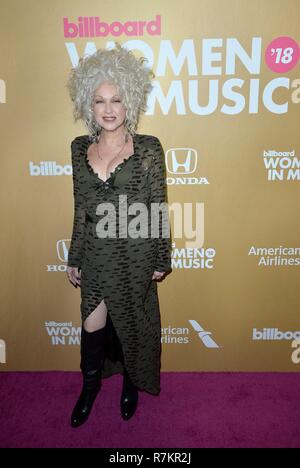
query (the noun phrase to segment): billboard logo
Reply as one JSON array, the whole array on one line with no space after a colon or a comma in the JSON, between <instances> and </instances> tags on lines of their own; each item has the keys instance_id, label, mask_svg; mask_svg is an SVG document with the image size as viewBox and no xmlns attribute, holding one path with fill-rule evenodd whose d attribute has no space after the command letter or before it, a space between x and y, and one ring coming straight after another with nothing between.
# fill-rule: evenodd
<instances>
[{"instance_id":1,"label":"billboard logo","mask_svg":"<svg viewBox=\"0 0 300 468\"><path fill-rule=\"evenodd\" d=\"M45 328L48 335L50 337L52 346L61 346L59 345L66 346L79 345L81 336L81 327L77 327L73 326L72 322L60 323L53 321L46 321L45 324Z\"/></svg>"},{"instance_id":2,"label":"billboard logo","mask_svg":"<svg viewBox=\"0 0 300 468\"><path fill-rule=\"evenodd\" d=\"M35 164L31 161L29 163L29 172L31 176L55 176L68 175L72 175L72 167L70 164L62 165L56 163L56 161L41 161L39 165Z\"/></svg>"},{"instance_id":3,"label":"billboard logo","mask_svg":"<svg viewBox=\"0 0 300 468\"><path fill-rule=\"evenodd\" d=\"M216 255L216 250L212 247L202 248L177 248L175 242L173 242L172 267L180 269L213 269ZM198 232L197 230L199 240L201 239L202 246L204 242L204 221L203 224L202 233L198 228Z\"/></svg>"},{"instance_id":4,"label":"billboard logo","mask_svg":"<svg viewBox=\"0 0 300 468\"><path fill-rule=\"evenodd\" d=\"M156 15L155 20L149 21L127 21L124 23L118 20L108 23L100 20L100 17L93 17L95 16L85 17L79 16L77 22L70 22L68 17L63 17L63 22L64 38L71 38L82 37L90 38L94 37L119 36L123 35L128 36L143 36L148 33L151 36L161 36L161 15Z\"/></svg>"},{"instance_id":5,"label":"billboard logo","mask_svg":"<svg viewBox=\"0 0 300 468\"><path fill-rule=\"evenodd\" d=\"M296 340L300 339L300 331L287 331L283 332L277 328L265 328L261 331L255 328L253 330L252 339L255 340Z\"/></svg>"},{"instance_id":6,"label":"billboard logo","mask_svg":"<svg viewBox=\"0 0 300 468\"><path fill-rule=\"evenodd\" d=\"M285 180L292 181L300 181L300 158L295 155L295 150L289 151L284 151L280 152L273 150L263 151L264 164L267 171L267 181L281 181Z\"/></svg>"}]
</instances>

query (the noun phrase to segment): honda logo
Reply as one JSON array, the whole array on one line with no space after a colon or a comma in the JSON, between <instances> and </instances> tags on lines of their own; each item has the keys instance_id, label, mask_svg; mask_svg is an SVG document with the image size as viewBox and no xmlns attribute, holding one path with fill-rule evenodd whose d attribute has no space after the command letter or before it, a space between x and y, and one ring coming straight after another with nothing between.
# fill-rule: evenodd
<instances>
[{"instance_id":1,"label":"honda logo","mask_svg":"<svg viewBox=\"0 0 300 468\"><path fill-rule=\"evenodd\" d=\"M4 340L0 339L0 363L5 364L6 362L6 344Z\"/></svg>"},{"instance_id":2,"label":"honda logo","mask_svg":"<svg viewBox=\"0 0 300 468\"><path fill-rule=\"evenodd\" d=\"M195 172L197 164L197 153L195 149L191 148L172 148L166 151L166 166L169 173L174 174L190 174Z\"/></svg>"},{"instance_id":3,"label":"honda logo","mask_svg":"<svg viewBox=\"0 0 300 468\"><path fill-rule=\"evenodd\" d=\"M70 239L65 239L57 241L56 247L57 251L57 255L60 261L65 262L69 261L68 260L68 254L70 242Z\"/></svg>"}]
</instances>

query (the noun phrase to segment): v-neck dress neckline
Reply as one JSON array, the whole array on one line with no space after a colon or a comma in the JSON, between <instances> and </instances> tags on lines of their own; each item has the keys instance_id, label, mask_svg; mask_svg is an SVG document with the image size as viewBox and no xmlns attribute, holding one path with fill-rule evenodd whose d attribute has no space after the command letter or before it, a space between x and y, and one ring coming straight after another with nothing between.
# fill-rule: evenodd
<instances>
[{"instance_id":1,"label":"v-neck dress neckline","mask_svg":"<svg viewBox=\"0 0 300 468\"><path fill-rule=\"evenodd\" d=\"M89 135L87 135L87 145L85 150L84 157L85 163L88 169L92 176L96 177L96 178L99 182L107 185L109 182L116 174L118 172L124 167L127 161L136 156L137 152L136 134L132 136L133 140L133 143L134 153L128 157L123 159L115 168L110 174L108 178L104 180L99 177L98 173L96 173L91 165L88 160L87 153L88 153L88 149L91 145L93 142L89 140L91 139Z\"/></svg>"}]
</instances>

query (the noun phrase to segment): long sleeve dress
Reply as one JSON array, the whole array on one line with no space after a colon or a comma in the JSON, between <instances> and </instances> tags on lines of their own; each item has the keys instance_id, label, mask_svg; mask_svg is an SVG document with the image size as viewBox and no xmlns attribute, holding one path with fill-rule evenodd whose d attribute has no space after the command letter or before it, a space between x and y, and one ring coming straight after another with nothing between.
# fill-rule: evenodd
<instances>
[{"instance_id":1,"label":"long sleeve dress","mask_svg":"<svg viewBox=\"0 0 300 468\"><path fill-rule=\"evenodd\" d=\"M81 316L82 322L89 316L103 299L107 307L107 353L102 374L104 378L116 373L123 373L124 364L134 384L141 390L158 395L160 388L161 322L157 286L157 281L151 279L154 271L171 272L171 233L168 213L167 217L168 235L162 228L162 216L159 220L158 236L151 238L151 203L168 203L164 151L158 138L151 135L135 134L133 138L134 154L120 163L105 182L96 174L87 159L88 148L92 141L88 134L74 138L71 145L73 175L74 217L72 237L68 257L68 266L75 266L81 268ZM135 202L144 203L148 208L148 237L133 237L124 233L119 217L120 207L124 217L124 203L127 204L127 222L128 226L139 213L132 214L128 206ZM106 221L113 222L115 218L116 237L99 237L98 225ZM104 213L97 206L106 202L115 207L115 213L109 210Z\"/></svg>"}]
</instances>

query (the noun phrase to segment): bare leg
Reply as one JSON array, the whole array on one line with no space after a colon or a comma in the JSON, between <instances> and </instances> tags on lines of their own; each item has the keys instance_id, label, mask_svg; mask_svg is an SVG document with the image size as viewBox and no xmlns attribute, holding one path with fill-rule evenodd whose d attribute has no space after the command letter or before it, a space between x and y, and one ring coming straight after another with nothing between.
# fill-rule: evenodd
<instances>
[{"instance_id":1,"label":"bare leg","mask_svg":"<svg viewBox=\"0 0 300 468\"><path fill-rule=\"evenodd\" d=\"M107 308L103 299L96 308L83 323L83 326L86 331L90 333L105 327L106 323L107 313Z\"/></svg>"}]
</instances>

